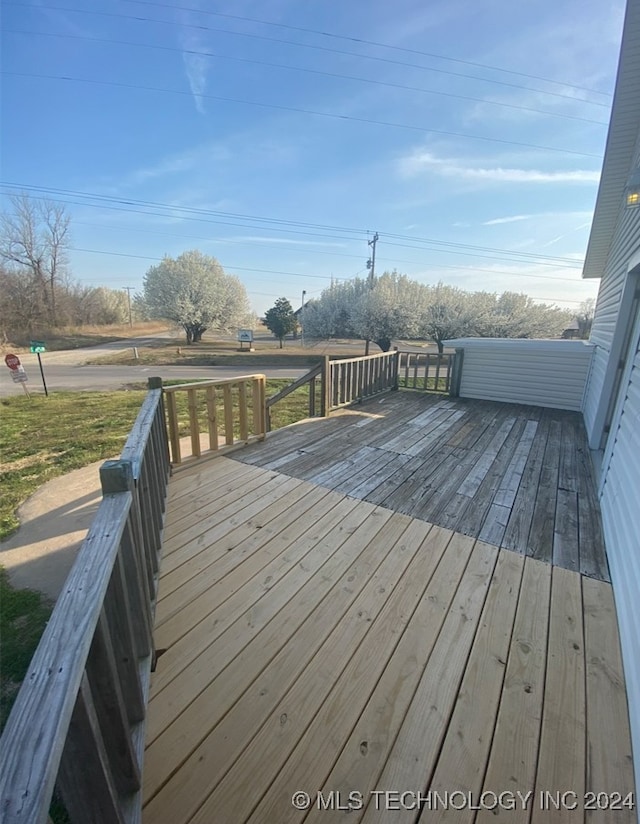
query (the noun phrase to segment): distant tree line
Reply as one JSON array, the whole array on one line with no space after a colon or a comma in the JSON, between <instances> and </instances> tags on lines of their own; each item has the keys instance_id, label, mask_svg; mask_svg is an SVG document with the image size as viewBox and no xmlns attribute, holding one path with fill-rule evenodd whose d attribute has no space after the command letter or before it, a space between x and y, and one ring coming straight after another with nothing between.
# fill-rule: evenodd
<instances>
[{"instance_id":1,"label":"distant tree line","mask_svg":"<svg viewBox=\"0 0 640 824\"><path fill-rule=\"evenodd\" d=\"M27 196L10 197L10 208L0 215L0 339L5 341L33 337L62 326L125 324L129 318L128 294L123 290L85 286L72 281L68 268L68 257L70 220L62 205L42 200L32 200Z\"/></svg>"},{"instance_id":2,"label":"distant tree line","mask_svg":"<svg viewBox=\"0 0 640 824\"><path fill-rule=\"evenodd\" d=\"M435 341L440 352L446 339L474 336L483 337L532 338L560 337L573 318L572 313L550 305L537 303L527 295L513 292L498 294L484 291L470 292L444 284L424 285L394 271L384 273L372 283L367 279L356 279L334 284L322 292L321 296L305 306L303 323L305 337L322 339L335 338L359 338L376 342L382 351L388 351L393 339L426 339Z\"/></svg>"},{"instance_id":3,"label":"distant tree line","mask_svg":"<svg viewBox=\"0 0 640 824\"><path fill-rule=\"evenodd\" d=\"M357 338L374 341L386 352L395 338L435 340L441 352L445 339L466 336L530 338L559 337L570 325L574 315L557 307L537 303L527 295L513 292L498 294L484 291L468 292L446 284L425 285L396 272L386 272L373 281L358 278L333 285L316 299L305 304L302 320L305 338ZM101 287L89 287L73 282L67 269L71 222L62 205L25 196L10 197L10 209L0 215L0 337L6 341L35 336L55 327L70 325L124 324L129 320L129 297L125 291ZM244 286L214 258L192 249L174 259L166 255L159 264L149 268L144 278L142 291L130 301L133 319L166 319L184 330L187 344L197 343L208 328L222 333L255 325ZM266 314L267 326L280 341L297 327L297 320L289 302L281 297ZM575 317L579 337L588 337L593 313L593 301L585 301Z\"/></svg>"}]
</instances>

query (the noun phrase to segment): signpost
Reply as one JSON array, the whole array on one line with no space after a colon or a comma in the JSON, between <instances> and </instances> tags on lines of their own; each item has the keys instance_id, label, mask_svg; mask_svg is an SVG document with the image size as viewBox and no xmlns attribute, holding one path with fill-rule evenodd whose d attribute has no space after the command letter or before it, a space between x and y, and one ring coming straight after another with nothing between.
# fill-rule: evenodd
<instances>
[{"instance_id":1,"label":"signpost","mask_svg":"<svg viewBox=\"0 0 640 824\"><path fill-rule=\"evenodd\" d=\"M19 357L14 354L10 353L5 356L5 362L10 371L12 379L15 383L19 383L21 384L26 395L29 397L29 393L25 383L29 380L28 379L26 372L21 364Z\"/></svg>"},{"instance_id":2,"label":"signpost","mask_svg":"<svg viewBox=\"0 0 640 824\"><path fill-rule=\"evenodd\" d=\"M31 353L37 354L38 361L43 385L44 389L45 395L48 396L48 392L46 384L45 379L41 357L41 353L46 351L45 343L43 341L39 341L32 340L30 343L30 349Z\"/></svg>"},{"instance_id":3,"label":"signpost","mask_svg":"<svg viewBox=\"0 0 640 824\"><path fill-rule=\"evenodd\" d=\"M243 351L245 342L249 343L249 347L248 351L253 351L252 343L253 341L253 330L244 330L240 329L242 330L238 330L238 340L241 346L240 347Z\"/></svg>"}]
</instances>

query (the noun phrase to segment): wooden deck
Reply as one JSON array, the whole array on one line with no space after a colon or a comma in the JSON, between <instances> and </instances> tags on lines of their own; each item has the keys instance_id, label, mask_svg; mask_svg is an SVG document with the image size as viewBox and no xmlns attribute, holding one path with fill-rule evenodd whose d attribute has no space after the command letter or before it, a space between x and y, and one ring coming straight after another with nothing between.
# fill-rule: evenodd
<instances>
[{"instance_id":1,"label":"wooden deck","mask_svg":"<svg viewBox=\"0 0 640 824\"><path fill-rule=\"evenodd\" d=\"M266 442L234 454L236 459L303 479L530 556L602 580L610 581L588 447L581 417L578 413L481 401L445 398L422 393L396 392L322 421L312 421L275 434Z\"/></svg>"},{"instance_id":2,"label":"wooden deck","mask_svg":"<svg viewBox=\"0 0 640 824\"><path fill-rule=\"evenodd\" d=\"M155 638L160 658L152 682L144 777L144 820L149 824L324 821L430 822L434 819L534 821L635 821L635 813L621 803L633 787L630 736L611 584L498 546L282 472L221 456L183 471L171 480ZM343 458L352 445L344 426L376 432L377 419L341 417L300 427L307 443L316 424L343 437ZM614 793L608 800L621 810L585 813L584 794L588 791ZM291 801L296 790L310 794L310 809L297 810ZM294 436L293 431L262 446L265 452ZM484 442L489 445L503 425L498 419ZM557 792L572 793L554 811ZM470 429L458 428L458 443L470 437ZM469 470L466 475L482 486L484 479ZM493 810L493 794L507 793ZM560 448L559 466L571 460ZM315 470L321 471L318 440Z\"/></svg>"}]
</instances>

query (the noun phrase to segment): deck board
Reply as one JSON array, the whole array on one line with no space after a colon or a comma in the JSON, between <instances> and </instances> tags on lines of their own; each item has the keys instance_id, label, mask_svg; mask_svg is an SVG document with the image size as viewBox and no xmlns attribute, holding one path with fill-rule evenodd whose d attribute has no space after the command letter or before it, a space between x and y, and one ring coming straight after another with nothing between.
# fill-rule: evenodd
<instances>
[{"instance_id":1,"label":"deck board","mask_svg":"<svg viewBox=\"0 0 640 824\"><path fill-rule=\"evenodd\" d=\"M250 464L225 455L185 469L170 482L167 523L173 525L165 544L154 635L160 654L151 685L143 791L146 824L229 822L424 821L434 818L490 824L488 816L522 824L566 816L536 808L537 795L514 810L388 809L372 791L397 789L420 792L549 791L560 789L632 792L633 777L625 691L611 584L569 570L498 545L520 500L533 489L534 503L527 509L530 530L552 421L517 407L483 409L477 424L458 416L449 444L430 443L416 456L385 448L385 417L377 413L340 415L335 432L354 446L323 463L323 438L308 430L277 444L278 456L262 467L249 447ZM421 493L433 483L439 506L447 500L442 490L458 490L467 478L466 507L442 509L458 531L429 522L420 508ZM579 468L583 453L569 454L570 443L581 444L578 428L557 453L558 495L577 496L578 508L568 530L579 529L581 476L569 490L572 465ZM312 439L315 483L273 468L273 462L304 448ZM450 418L453 401L425 404L411 398L412 430ZM299 811L290 803L293 791L323 792L323 804ZM494 544L461 529L475 501L481 502L475 517ZM598 821L632 823L632 811L592 813ZM390 404L397 438L403 407L395 397ZM363 802L347 812L350 791ZM403 501L422 517L399 512ZM365 500L378 489L382 502ZM494 459L479 462L488 448Z\"/></svg>"},{"instance_id":2,"label":"deck board","mask_svg":"<svg viewBox=\"0 0 640 824\"><path fill-rule=\"evenodd\" d=\"M234 454L234 459L289 474L489 542L602 580L609 581L600 516L584 428L579 413L516 405L397 392L362 404L327 420L311 421Z\"/></svg>"}]
</instances>

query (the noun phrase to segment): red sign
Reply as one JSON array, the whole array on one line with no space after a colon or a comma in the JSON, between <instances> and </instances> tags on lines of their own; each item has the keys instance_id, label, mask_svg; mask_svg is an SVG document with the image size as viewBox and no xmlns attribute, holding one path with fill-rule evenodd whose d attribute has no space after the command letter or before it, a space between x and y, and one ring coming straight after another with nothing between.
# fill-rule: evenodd
<instances>
[{"instance_id":1,"label":"red sign","mask_svg":"<svg viewBox=\"0 0 640 824\"><path fill-rule=\"evenodd\" d=\"M16 370L20 365L20 360L18 356L10 353L5 356L5 362L10 370Z\"/></svg>"}]
</instances>

